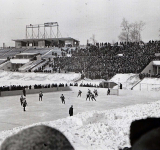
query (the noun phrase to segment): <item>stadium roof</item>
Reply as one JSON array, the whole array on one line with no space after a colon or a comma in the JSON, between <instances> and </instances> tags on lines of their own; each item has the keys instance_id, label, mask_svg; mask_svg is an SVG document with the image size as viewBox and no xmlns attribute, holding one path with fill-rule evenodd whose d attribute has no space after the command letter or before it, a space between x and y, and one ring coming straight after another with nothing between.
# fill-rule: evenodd
<instances>
[{"instance_id":1,"label":"stadium roof","mask_svg":"<svg viewBox=\"0 0 160 150\"><path fill-rule=\"evenodd\" d=\"M16 56L21 55L37 55L37 53L19 53L21 54L17 54Z\"/></svg>"},{"instance_id":2,"label":"stadium roof","mask_svg":"<svg viewBox=\"0 0 160 150\"><path fill-rule=\"evenodd\" d=\"M45 41L43 40L48 41L59 41L59 40L63 41L70 40L74 40L78 42L79 42L79 41L75 39L70 37L65 37L67 38L43 38L37 39L39 38L35 38L31 39L33 38L29 39L13 39L13 41L17 41L21 42L20 41L27 42L30 41L28 42L35 41Z\"/></svg>"},{"instance_id":3,"label":"stadium roof","mask_svg":"<svg viewBox=\"0 0 160 150\"><path fill-rule=\"evenodd\" d=\"M14 64L24 64L29 62L31 60L27 59L10 59L10 62Z\"/></svg>"},{"instance_id":4,"label":"stadium roof","mask_svg":"<svg viewBox=\"0 0 160 150\"><path fill-rule=\"evenodd\" d=\"M160 61L153 61L153 65L158 66L160 66Z\"/></svg>"}]
</instances>

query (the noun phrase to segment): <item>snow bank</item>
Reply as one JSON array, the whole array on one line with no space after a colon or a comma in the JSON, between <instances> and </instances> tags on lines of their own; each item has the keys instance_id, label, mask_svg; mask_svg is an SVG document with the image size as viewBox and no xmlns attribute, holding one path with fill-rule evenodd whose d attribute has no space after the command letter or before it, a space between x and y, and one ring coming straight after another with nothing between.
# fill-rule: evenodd
<instances>
[{"instance_id":1,"label":"snow bank","mask_svg":"<svg viewBox=\"0 0 160 150\"><path fill-rule=\"evenodd\" d=\"M63 83L72 83L81 78L81 74L77 73L56 73L52 74L40 73L28 72L30 73L11 72L5 71L0 70L0 78L1 86L3 86L8 85L6 86L13 85L28 85L41 84L45 84L58 83L56 84ZM116 83L122 83L123 87L123 88L130 89L132 86L140 81L139 76L136 74L118 74L114 76L110 81L112 81ZM98 85L102 82L106 80L102 79L97 79L93 80L85 78L86 79L78 81L78 84L87 84Z\"/></svg>"},{"instance_id":2,"label":"snow bank","mask_svg":"<svg viewBox=\"0 0 160 150\"><path fill-rule=\"evenodd\" d=\"M117 83L117 84L121 83L123 85L123 89L130 89L136 84L140 81L139 76L138 74L128 73L130 74L117 74L112 78L108 81L111 81Z\"/></svg>"},{"instance_id":3,"label":"snow bank","mask_svg":"<svg viewBox=\"0 0 160 150\"><path fill-rule=\"evenodd\" d=\"M95 79L93 80L86 78L82 80L77 83L79 84L83 83L81 84L86 84L99 85L102 81L106 81L103 79Z\"/></svg>"},{"instance_id":4,"label":"snow bank","mask_svg":"<svg viewBox=\"0 0 160 150\"><path fill-rule=\"evenodd\" d=\"M81 74L77 73L71 73L73 74L67 73L56 73L52 74L38 73L33 73L35 72L30 73L26 73L12 72L4 71L0 70L0 80L1 86L10 85L26 85L43 84L61 83L66 83L73 82L81 77Z\"/></svg>"},{"instance_id":5,"label":"snow bank","mask_svg":"<svg viewBox=\"0 0 160 150\"><path fill-rule=\"evenodd\" d=\"M120 147L130 146L129 139L129 131L131 122L134 120L140 119L148 117L159 117L160 103L160 101L156 101L158 102L154 102L145 104L139 104L131 106L115 109L104 111L96 111L86 112L80 113L72 117L68 117L66 118L48 122L38 123L30 125L31 126L40 124L44 124L55 128L61 131L69 140L72 144L74 146L75 150L94 150L92 149L101 150L105 150L103 149L112 150L117 150L119 146ZM18 132L19 131L25 128L30 127L28 126L24 126L26 127L21 127L15 128L12 130L4 131L0 132L0 142L1 142L7 137Z\"/></svg>"}]
</instances>

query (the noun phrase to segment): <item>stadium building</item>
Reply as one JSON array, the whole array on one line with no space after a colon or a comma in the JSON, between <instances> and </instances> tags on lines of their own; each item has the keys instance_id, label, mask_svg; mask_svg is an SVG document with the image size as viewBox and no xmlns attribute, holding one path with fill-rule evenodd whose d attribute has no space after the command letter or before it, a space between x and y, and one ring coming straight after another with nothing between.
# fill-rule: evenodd
<instances>
[{"instance_id":1,"label":"stadium building","mask_svg":"<svg viewBox=\"0 0 160 150\"><path fill-rule=\"evenodd\" d=\"M79 41L73 38L69 37L62 37L60 31L59 32L59 27L58 22L49 22L47 23L34 25L30 24L31 25L26 25L26 38L24 39L16 39L12 40L15 41L15 46L16 48L29 47L55 47L53 46L60 47L69 46L74 47L79 46Z\"/></svg>"},{"instance_id":2,"label":"stadium building","mask_svg":"<svg viewBox=\"0 0 160 150\"><path fill-rule=\"evenodd\" d=\"M15 41L15 46L16 48L29 47L43 47L41 48L48 47L54 47L54 46L58 47L71 46L75 47L79 46L79 41L73 38L69 37L65 38L50 38L36 39L32 38L34 39L16 39L12 40Z\"/></svg>"}]
</instances>

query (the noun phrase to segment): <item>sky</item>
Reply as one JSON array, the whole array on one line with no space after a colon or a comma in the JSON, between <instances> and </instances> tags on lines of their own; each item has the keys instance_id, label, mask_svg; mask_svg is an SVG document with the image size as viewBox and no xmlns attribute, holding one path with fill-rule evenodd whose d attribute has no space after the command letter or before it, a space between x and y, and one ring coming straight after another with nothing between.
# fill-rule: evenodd
<instances>
[{"instance_id":1,"label":"sky","mask_svg":"<svg viewBox=\"0 0 160 150\"><path fill-rule=\"evenodd\" d=\"M63 37L72 37L80 41L82 45L87 43L87 39L92 43L92 36L95 35L95 40L98 42L115 42L119 41L118 37L122 29L121 26L122 19L124 18L130 23L138 22L141 21L146 22L142 32L142 40L146 42L150 40L159 40L160 18L159 16L160 12L160 0L22 0L0 0L0 19L1 17L0 26L0 48L4 43L8 46L14 46L12 39L24 39L26 34L26 25L33 24L42 24L46 22L58 22L60 32Z\"/></svg>"}]
</instances>

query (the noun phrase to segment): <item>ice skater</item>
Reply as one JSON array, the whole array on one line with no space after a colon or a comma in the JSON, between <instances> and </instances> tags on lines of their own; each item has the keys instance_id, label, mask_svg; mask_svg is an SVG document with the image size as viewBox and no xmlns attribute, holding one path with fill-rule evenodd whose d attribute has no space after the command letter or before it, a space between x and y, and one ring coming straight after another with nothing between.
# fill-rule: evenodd
<instances>
[{"instance_id":1,"label":"ice skater","mask_svg":"<svg viewBox=\"0 0 160 150\"><path fill-rule=\"evenodd\" d=\"M21 107L23 103L23 98L24 100L23 95L21 95L20 99Z\"/></svg>"},{"instance_id":2,"label":"ice skater","mask_svg":"<svg viewBox=\"0 0 160 150\"><path fill-rule=\"evenodd\" d=\"M73 116L73 105L71 105L71 107L69 109L69 115L72 116Z\"/></svg>"},{"instance_id":3,"label":"ice skater","mask_svg":"<svg viewBox=\"0 0 160 150\"><path fill-rule=\"evenodd\" d=\"M91 93L91 97L92 101L95 100L96 101L94 94Z\"/></svg>"},{"instance_id":4,"label":"ice skater","mask_svg":"<svg viewBox=\"0 0 160 150\"><path fill-rule=\"evenodd\" d=\"M64 103L65 105L65 98L63 94L62 94L60 98L61 98L63 104Z\"/></svg>"},{"instance_id":5,"label":"ice skater","mask_svg":"<svg viewBox=\"0 0 160 150\"><path fill-rule=\"evenodd\" d=\"M87 100L88 98L90 102L90 93L87 93L86 98L86 102Z\"/></svg>"},{"instance_id":6,"label":"ice skater","mask_svg":"<svg viewBox=\"0 0 160 150\"><path fill-rule=\"evenodd\" d=\"M89 88L88 90L89 96L91 93L90 89Z\"/></svg>"},{"instance_id":7,"label":"ice skater","mask_svg":"<svg viewBox=\"0 0 160 150\"><path fill-rule=\"evenodd\" d=\"M93 94L94 92L95 96L96 98L98 96L98 92L97 89L94 89Z\"/></svg>"},{"instance_id":8,"label":"ice skater","mask_svg":"<svg viewBox=\"0 0 160 150\"><path fill-rule=\"evenodd\" d=\"M77 98L78 96L82 97L81 96L82 91L80 90L79 90Z\"/></svg>"},{"instance_id":9,"label":"ice skater","mask_svg":"<svg viewBox=\"0 0 160 150\"><path fill-rule=\"evenodd\" d=\"M108 87L107 95L110 95L110 89Z\"/></svg>"},{"instance_id":10,"label":"ice skater","mask_svg":"<svg viewBox=\"0 0 160 150\"><path fill-rule=\"evenodd\" d=\"M42 91L40 91L39 96L39 102L41 100L42 101L43 94Z\"/></svg>"},{"instance_id":11,"label":"ice skater","mask_svg":"<svg viewBox=\"0 0 160 150\"><path fill-rule=\"evenodd\" d=\"M26 98L24 96L23 103L23 110L26 111L25 108L28 104L27 103Z\"/></svg>"},{"instance_id":12,"label":"ice skater","mask_svg":"<svg viewBox=\"0 0 160 150\"><path fill-rule=\"evenodd\" d=\"M26 96L26 91L24 86L23 91L23 95Z\"/></svg>"}]
</instances>

